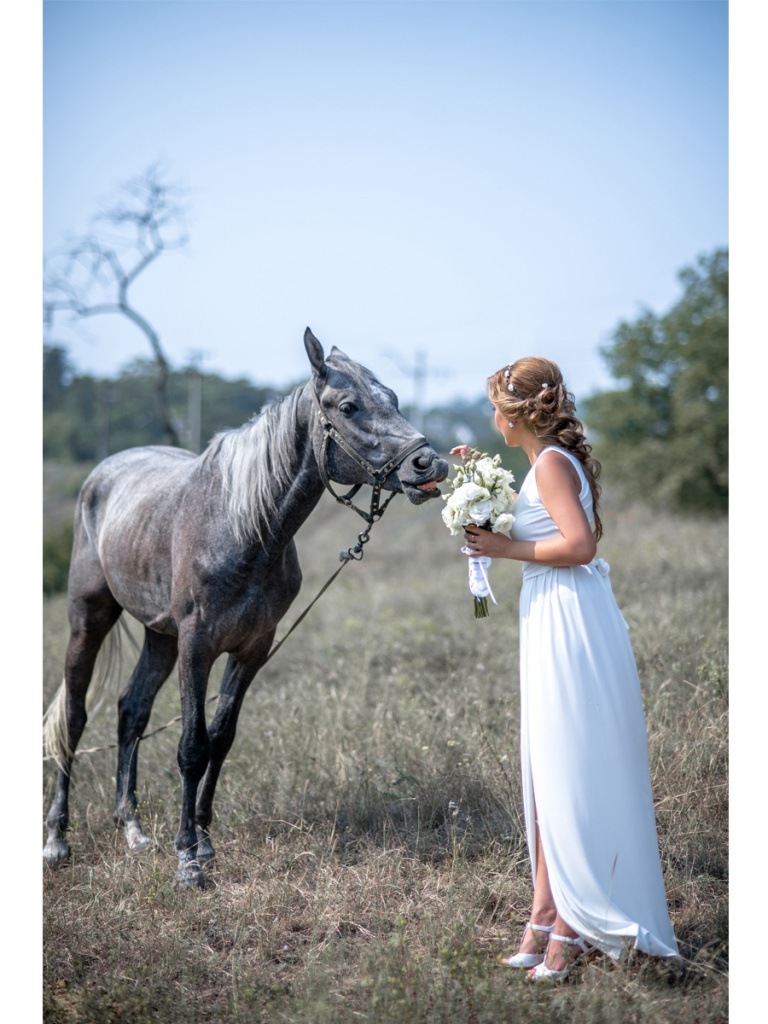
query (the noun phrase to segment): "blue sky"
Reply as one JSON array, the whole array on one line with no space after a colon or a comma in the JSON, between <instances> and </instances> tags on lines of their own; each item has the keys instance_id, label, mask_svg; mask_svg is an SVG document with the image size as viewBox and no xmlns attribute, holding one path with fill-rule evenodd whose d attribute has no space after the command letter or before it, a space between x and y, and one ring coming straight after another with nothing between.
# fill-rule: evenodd
<instances>
[{"instance_id":1,"label":"blue sky","mask_svg":"<svg viewBox=\"0 0 768 1024\"><path fill-rule=\"evenodd\" d=\"M660 312L677 299L677 270L728 241L728 12L726 3L567 0L546 2L72 2L44 3L44 246L51 252L69 232L82 233L103 196L160 157L172 178L190 189L189 247L165 256L135 284L133 301L157 328L173 365L184 365L194 350L204 351L206 369L282 386L307 377L303 327L370 366L407 401L412 387L407 371L419 357L427 360L427 404L482 394L485 376L518 355L541 354L557 360L578 397L611 383L598 352L621 318L634 318L644 304ZM50 339L68 344L79 369L104 374L149 351L143 336L116 317L99 317L75 332L59 319Z\"/></svg>"}]
</instances>

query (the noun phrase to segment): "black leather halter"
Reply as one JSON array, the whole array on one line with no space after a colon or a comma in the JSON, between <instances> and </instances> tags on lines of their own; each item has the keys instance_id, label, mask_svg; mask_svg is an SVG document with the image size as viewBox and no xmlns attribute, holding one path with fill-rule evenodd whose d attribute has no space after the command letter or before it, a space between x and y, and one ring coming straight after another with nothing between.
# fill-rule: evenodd
<instances>
[{"instance_id":1,"label":"black leather halter","mask_svg":"<svg viewBox=\"0 0 768 1024\"><path fill-rule=\"evenodd\" d=\"M383 465L377 468L351 446L333 425L323 411L313 383L310 381L310 390L317 409L324 433L318 467L321 479L325 487L336 500L357 512L370 525L379 520L390 502L397 492L393 491L383 504L379 505L382 486L391 472L399 467L408 456L428 443L426 437L420 435L403 448L400 452ZM359 484L355 485L344 495L337 494L331 485L327 469L327 451L332 439L344 452L374 479L370 511L366 512L354 505L352 499L363 485Z\"/></svg>"}]
</instances>

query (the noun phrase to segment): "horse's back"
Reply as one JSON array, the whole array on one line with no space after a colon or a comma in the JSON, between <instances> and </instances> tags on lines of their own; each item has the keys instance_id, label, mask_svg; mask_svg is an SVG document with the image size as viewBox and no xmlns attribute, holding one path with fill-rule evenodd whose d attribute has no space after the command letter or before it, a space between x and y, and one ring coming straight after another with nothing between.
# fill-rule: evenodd
<instances>
[{"instance_id":1,"label":"horse's back","mask_svg":"<svg viewBox=\"0 0 768 1024\"><path fill-rule=\"evenodd\" d=\"M176 448L160 446L149 446L127 449L108 457L96 466L84 483L78 497L76 518L86 518L96 527L110 509L114 514L123 514L142 505L155 506L177 501L186 488L196 457L190 452Z\"/></svg>"},{"instance_id":2,"label":"horse's back","mask_svg":"<svg viewBox=\"0 0 768 1024\"><path fill-rule=\"evenodd\" d=\"M151 470L156 468L172 471L180 467L188 471L191 465L198 457L187 450L169 446L144 446L126 449L109 456L96 465L83 485L83 489L93 483L102 486L147 469Z\"/></svg>"}]
</instances>

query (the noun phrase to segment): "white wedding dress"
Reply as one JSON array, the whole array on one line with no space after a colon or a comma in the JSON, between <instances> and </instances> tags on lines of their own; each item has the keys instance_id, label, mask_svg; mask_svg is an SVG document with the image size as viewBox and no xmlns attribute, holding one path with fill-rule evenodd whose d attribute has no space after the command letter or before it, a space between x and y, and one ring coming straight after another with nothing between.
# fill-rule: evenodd
<instances>
[{"instance_id":1,"label":"white wedding dress","mask_svg":"<svg viewBox=\"0 0 768 1024\"><path fill-rule=\"evenodd\" d=\"M587 565L555 568L524 561L520 608L521 751L524 811L533 878L536 874L535 823L537 818L554 899L560 915L577 933L617 960L629 947L660 957L680 955L667 910L658 846L649 769L647 735L637 671L626 625L613 596L606 563L601 558ZM560 534L539 496L534 465L523 481L515 507L514 539L530 541L552 538ZM543 451L556 451L573 462L582 482L580 500L588 519L592 522L592 499L586 475L577 457L554 445Z\"/></svg>"}]
</instances>

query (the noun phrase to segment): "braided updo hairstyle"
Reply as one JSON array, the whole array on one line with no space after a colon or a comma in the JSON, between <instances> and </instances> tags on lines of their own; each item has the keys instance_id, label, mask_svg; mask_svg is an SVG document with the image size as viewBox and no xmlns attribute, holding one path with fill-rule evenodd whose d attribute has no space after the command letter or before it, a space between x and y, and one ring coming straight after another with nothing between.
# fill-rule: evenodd
<instances>
[{"instance_id":1,"label":"braided updo hairstyle","mask_svg":"<svg viewBox=\"0 0 768 1024\"><path fill-rule=\"evenodd\" d=\"M602 525L598 510L600 463L591 456L592 447L586 442L583 425L577 417L574 398L565 386L560 369L554 362L540 357L524 357L488 378L488 393L491 400L507 419L522 421L528 429L547 445L555 445L565 449L577 457L585 470L593 501L594 535L597 541L602 535Z\"/></svg>"}]
</instances>

